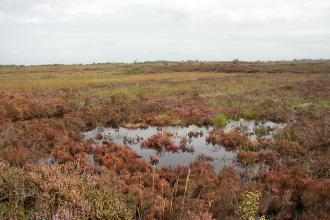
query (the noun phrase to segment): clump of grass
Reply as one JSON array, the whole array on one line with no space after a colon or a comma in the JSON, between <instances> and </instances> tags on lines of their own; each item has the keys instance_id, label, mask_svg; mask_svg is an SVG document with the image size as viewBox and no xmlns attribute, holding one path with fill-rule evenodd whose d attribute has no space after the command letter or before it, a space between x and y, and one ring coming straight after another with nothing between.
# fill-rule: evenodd
<instances>
[{"instance_id":1,"label":"clump of grass","mask_svg":"<svg viewBox=\"0 0 330 220\"><path fill-rule=\"evenodd\" d=\"M227 120L226 116L220 113L221 114L218 114L214 117L213 122L214 127L221 128L225 126L227 122Z\"/></svg>"},{"instance_id":2,"label":"clump of grass","mask_svg":"<svg viewBox=\"0 0 330 220\"><path fill-rule=\"evenodd\" d=\"M256 113L256 112L252 110L248 110L244 112L243 115L244 118L250 120L255 119L257 114Z\"/></svg>"},{"instance_id":3,"label":"clump of grass","mask_svg":"<svg viewBox=\"0 0 330 220\"><path fill-rule=\"evenodd\" d=\"M128 74L136 74L144 72L143 68L139 67L133 67L128 70Z\"/></svg>"}]
</instances>

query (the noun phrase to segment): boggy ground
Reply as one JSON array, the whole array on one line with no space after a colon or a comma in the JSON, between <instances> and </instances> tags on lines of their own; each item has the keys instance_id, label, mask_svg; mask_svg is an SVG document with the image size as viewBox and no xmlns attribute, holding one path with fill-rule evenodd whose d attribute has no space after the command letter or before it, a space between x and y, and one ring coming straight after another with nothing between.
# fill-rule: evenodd
<instances>
[{"instance_id":1,"label":"boggy ground","mask_svg":"<svg viewBox=\"0 0 330 220\"><path fill-rule=\"evenodd\" d=\"M186 63L107 64L90 65L17 67L0 66L0 219L203 219L245 219L250 217L272 219L330 219L330 199L330 63L271 62L267 63ZM227 167L215 174L208 158L201 156L188 167L165 168L157 169L143 160L129 148L109 141L93 147L91 142L83 139L83 132L100 126L145 125L211 125L217 113L235 119L241 118L284 122L288 125L272 140L259 139L253 143L241 133L231 132L226 134L218 127L208 139L238 152L237 161L242 167L240 173L232 167Z\"/></svg>"}]
</instances>

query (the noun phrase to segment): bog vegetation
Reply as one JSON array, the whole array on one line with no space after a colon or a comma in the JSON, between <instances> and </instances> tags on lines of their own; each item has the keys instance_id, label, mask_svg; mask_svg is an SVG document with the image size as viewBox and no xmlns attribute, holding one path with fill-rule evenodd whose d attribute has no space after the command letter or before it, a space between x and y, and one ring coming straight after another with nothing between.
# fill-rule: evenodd
<instances>
[{"instance_id":1,"label":"bog vegetation","mask_svg":"<svg viewBox=\"0 0 330 220\"><path fill-rule=\"evenodd\" d=\"M4 66L0 68L0 219L330 219L330 62L301 63L297 62L285 62L253 63L237 62L221 63L181 62L175 63L116 64L34 66L30 67ZM201 155L188 166L157 168L147 161L142 160L136 152L126 146L107 141L97 145L83 138L83 132L99 127L113 127L128 126L132 127L177 125L176 126L192 125L214 125L214 129L207 138L209 142L237 153L236 162L240 169L228 165L217 173L213 168L209 158ZM238 131L224 132L223 127L228 120L240 118L272 121L287 123L286 127L270 139L263 138L249 139L245 134ZM164 150L177 151L179 147L171 141L171 134L159 133L143 141L143 147ZM257 129L258 137L269 132L268 127Z\"/></svg>"}]
</instances>

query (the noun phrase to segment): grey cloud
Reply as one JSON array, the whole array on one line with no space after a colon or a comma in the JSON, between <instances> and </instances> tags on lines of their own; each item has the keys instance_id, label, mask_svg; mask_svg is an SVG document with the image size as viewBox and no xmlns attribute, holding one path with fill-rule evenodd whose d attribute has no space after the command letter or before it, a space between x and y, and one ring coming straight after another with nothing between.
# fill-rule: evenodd
<instances>
[{"instance_id":1,"label":"grey cloud","mask_svg":"<svg viewBox=\"0 0 330 220\"><path fill-rule=\"evenodd\" d=\"M136 59L141 61L163 59L175 60L192 59L215 60L229 60L236 58L251 60L258 60L330 57L330 2L326 0L277 0L276 2L268 0L202 0L125 0L119 1L97 0L0 0L0 63L5 64L11 63L22 64L61 63L82 63L116 61L130 62Z\"/></svg>"}]
</instances>

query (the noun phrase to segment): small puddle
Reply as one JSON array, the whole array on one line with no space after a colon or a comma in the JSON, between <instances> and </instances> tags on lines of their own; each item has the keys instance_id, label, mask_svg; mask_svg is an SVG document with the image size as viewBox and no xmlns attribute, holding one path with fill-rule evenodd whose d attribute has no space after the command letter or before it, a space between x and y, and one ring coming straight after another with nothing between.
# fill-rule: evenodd
<instances>
[{"instance_id":1,"label":"small puddle","mask_svg":"<svg viewBox=\"0 0 330 220\"><path fill-rule=\"evenodd\" d=\"M225 133L236 129L245 134L253 141L254 141L258 138L256 137L272 138L279 130L284 128L287 125L284 123L277 123L270 121L265 121L247 120L240 118L242 119L236 120L238 121L232 120L228 121L224 129Z\"/></svg>"},{"instance_id":2,"label":"small puddle","mask_svg":"<svg viewBox=\"0 0 330 220\"><path fill-rule=\"evenodd\" d=\"M119 128L98 128L84 133L86 139L92 139L95 145L100 144L105 140L111 140L115 143L128 146L140 155L146 161L150 162L150 156L158 155L159 161L155 167L175 167L179 165L187 166L192 162L200 155L204 155L212 159L211 163L214 167L215 171L219 171L225 166L232 165L237 166L235 163L237 153L234 151L228 151L220 145L214 145L206 141L206 139L213 128L212 126L208 127L198 127L194 125L189 125L191 126L183 127L167 126L159 128L159 127L150 126L147 128L140 128L130 129L121 127ZM286 125L269 122L258 122L241 119L237 121L229 121L224 129L226 132L237 129L246 134L251 140L255 140L257 137L256 130L261 127L267 127L267 132L262 136L270 138L277 132L277 130L282 128ZM178 147L184 137L188 140L187 145L194 151L190 152L177 151L179 152L163 151L158 151L154 149L141 148L141 142L160 132L172 134L172 140Z\"/></svg>"}]
</instances>

